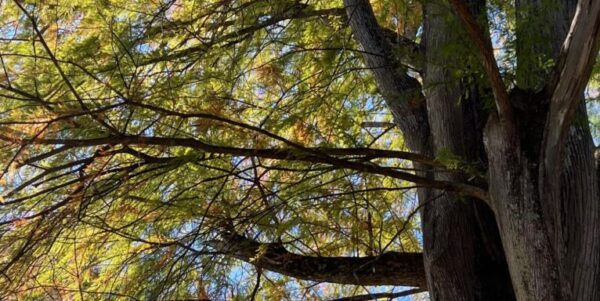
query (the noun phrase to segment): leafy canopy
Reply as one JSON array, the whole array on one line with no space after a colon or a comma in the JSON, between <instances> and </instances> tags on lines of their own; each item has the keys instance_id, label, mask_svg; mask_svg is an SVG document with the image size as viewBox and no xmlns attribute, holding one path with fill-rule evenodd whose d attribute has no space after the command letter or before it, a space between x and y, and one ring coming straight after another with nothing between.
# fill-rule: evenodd
<instances>
[{"instance_id":1,"label":"leafy canopy","mask_svg":"<svg viewBox=\"0 0 600 301\"><path fill-rule=\"evenodd\" d=\"M361 63L361 54L346 27L341 1L150 1L73 0L67 1L0 1L0 59L0 160L2 164L0 218L1 289L7 297L37 299L49 296L88 299L123 298L164 299L248 297L253 291L259 270L230 257L214 247L224 231L234 231L258 241L283 243L289 251L300 254L331 256L377 255L386 250L419 251L415 220L407 217L415 208L414 199L404 193L413 186L401 180L342 166L347 163L404 169L411 166L403 159L374 156L358 151L329 155L329 149L359 148L402 149L404 144L394 128L362 128L362 122L390 122L372 81ZM259 295L266 300L340 295L365 291L361 286L321 285L264 272ZM418 3L391 1L374 6L385 24L415 35L420 16L412 13Z\"/></svg>"}]
</instances>

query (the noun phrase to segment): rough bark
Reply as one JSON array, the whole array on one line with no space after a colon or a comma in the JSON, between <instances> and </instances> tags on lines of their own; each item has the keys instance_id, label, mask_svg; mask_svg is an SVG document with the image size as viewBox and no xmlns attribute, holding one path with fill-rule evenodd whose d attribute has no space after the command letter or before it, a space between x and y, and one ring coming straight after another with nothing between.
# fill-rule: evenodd
<instances>
[{"instance_id":1,"label":"rough bark","mask_svg":"<svg viewBox=\"0 0 600 301\"><path fill-rule=\"evenodd\" d=\"M587 123L588 119L585 105L582 100L584 96L578 96L576 101L581 102L574 122L567 134L561 168L559 201L553 208L556 225L555 242L555 247L560 263L559 269L563 281L562 285L564 294L574 300L598 300L600 296L598 281L600 281L600 241L599 237L600 217L598 176L595 171L593 154L594 147L589 127ZM558 59L562 47L577 8L577 1L571 0L557 2L556 10L551 10L552 37L549 41L553 59Z\"/></svg>"},{"instance_id":2,"label":"rough bark","mask_svg":"<svg viewBox=\"0 0 600 301\"><path fill-rule=\"evenodd\" d=\"M560 227L560 237L564 239L561 247L556 249L561 263L561 273L566 280L562 285L572 297L572 300L600 300L600 207L598 177L595 166L594 153L594 147L589 128L585 123L578 122L572 126L566 142L564 159L562 163L560 202L557 207L557 216ZM580 107L579 119L588 121L583 102Z\"/></svg>"},{"instance_id":3,"label":"rough bark","mask_svg":"<svg viewBox=\"0 0 600 301\"><path fill-rule=\"evenodd\" d=\"M222 234L223 240L212 242L211 246L220 252L252 264L258 268L268 270L300 279L321 282L361 285L385 285L408 286L423 288L427 287L423 263L422 253L411 253L389 252L377 256L355 257L319 257L302 255L288 252L282 244L272 243L261 243L237 234Z\"/></svg>"},{"instance_id":4,"label":"rough bark","mask_svg":"<svg viewBox=\"0 0 600 301\"><path fill-rule=\"evenodd\" d=\"M492 200L492 204L498 223L514 289L517 300L562 300L561 287L558 272L558 262L553 251L551 240L548 234L541 207L537 183L537 165L520 146L506 143L503 124L496 117L490 119L486 128L485 139L489 162L488 173L490 181L489 192Z\"/></svg>"},{"instance_id":5,"label":"rough bark","mask_svg":"<svg viewBox=\"0 0 600 301\"><path fill-rule=\"evenodd\" d=\"M430 285L429 290L434 300L510 300L514 299L493 216L487 206L475 205L471 200L463 201L458 195L435 192L428 189L420 189L418 193L421 203L425 204L421 213L424 239L425 243L424 248L426 268ZM382 95L385 99L400 129L403 133L408 146L412 151L428 155L433 152L430 133L434 134L433 142L437 144L438 151L447 147L459 154L466 153L464 141L459 138L464 137L470 141L481 141L481 132L469 125L480 123L475 110L466 108L477 104L471 103L458 106L459 87L445 84L449 77L448 70L434 68L433 64L428 64L425 71L426 77L426 85L433 83L434 88L426 87L427 103L420 92L421 87L417 81L404 73L400 65L395 60L377 24L368 1L347 1L345 3L349 18L349 24L356 39L368 54L365 55L365 63L372 71ZM429 53L428 48L434 49L447 41L442 40L447 32L441 31L430 38L426 35L429 44L425 45L428 63L437 53ZM468 111L470 118L462 118L460 113L464 110ZM469 129L468 137L460 129ZM449 180L463 180L450 176ZM429 121L435 127L430 130ZM441 16L436 22L443 22ZM447 177L443 175L438 179Z\"/></svg>"},{"instance_id":6,"label":"rough bark","mask_svg":"<svg viewBox=\"0 0 600 301\"><path fill-rule=\"evenodd\" d=\"M496 228L494 217L488 208L470 199L461 199L457 195L436 190L437 198L433 204L424 206L422 212L425 262L430 288L430 294L433 300L514 300L511 284ZM484 117L478 114L478 100L475 94L468 99L461 99L464 87L449 66L461 64L450 55L445 50L445 45L460 43L460 34L456 33L457 24L452 22L451 13L442 1L429 1L424 4L425 12L425 48L427 52L424 85L435 156L449 152L467 161L474 162L481 161L480 152L474 151L467 152L467 148L478 144L466 144L480 142L481 133L478 119ZM465 177L459 174L437 173L434 178L442 180L461 182L465 181ZM470 1L471 8L485 13L482 9L483 3L478 1Z\"/></svg>"},{"instance_id":7,"label":"rough bark","mask_svg":"<svg viewBox=\"0 0 600 301\"><path fill-rule=\"evenodd\" d=\"M421 85L417 80L406 74L396 58L388 39L375 18L369 0L345 0L344 4L347 12L349 25L352 30L354 37L360 44L365 52L365 64L371 69L381 93L394 117L394 121L405 135L407 146L413 151L420 153L426 153L429 148L429 129L425 102L421 90Z\"/></svg>"},{"instance_id":8,"label":"rough bark","mask_svg":"<svg viewBox=\"0 0 600 301\"><path fill-rule=\"evenodd\" d=\"M598 298L599 233L598 177L594 169L591 139L587 125L572 124L581 101L581 95L599 46L600 18L600 4L596 1L579 1L577 11L573 1L517 1L517 27L518 83L523 90L517 88L509 94L501 79L488 36L476 21L473 2L453 0L450 4L478 51L493 92L497 111L488 121L485 134L486 158L481 158L488 163L489 204L493 210L502 240L503 251L493 247L495 227L488 225L495 218L485 213L486 206L479 204L476 210L457 202L457 197L447 192L420 189L419 196L422 201L439 196L433 203L425 204L422 214L425 262L430 292L434 300L499 300L498 296L484 298L478 291L478 281L490 282L478 267L487 258L501 263L505 252L515 296L519 300L594 300ZM389 51L366 0L345 0L349 22L356 39L369 54L365 55L366 66L373 68L374 77L410 148L414 151L429 155L447 151L468 159L476 159L481 145L477 130L470 132L465 125L478 123L477 119L465 115L465 105L453 105L465 88L449 76L437 51L446 43L456 42L449 38L452 33L446 23L447 7L437 6L430 1L426 2L424 45L426 53L426 63L423 75L427 109L423 109L417 82L405 74ZM535 65L526 73L529 57L538 60L537 51L546 59L554 58L558 63L552 74ZM550 24L541 33L542 43L524 43L535 27L530 21L535 18ZM439 173L433 179L460 183L465 181L460 175ZM512 290L509 285L500 289L512 297ZM581 107L578 116L586 121L585 108ZM424 123L423 112L428 113L428 123ZM450 241L460 245L460 250L450 245ZM545 81L546 89L538 92ZM480 223L475 227L471 224L473 220Z\"/></svg>"},{"instance_id":9,"label":"rough bark","mask_svg":"<svg viewBox=\"0 0 600 301\"><path fill-rule=\"evenodd\" d=\"M577 10L583 10L588 31L598 30L598 16L594 16L594 12L590 2L578 4L575 0L541 2L534 0L521 0L516 2L520 18L517 28L517 44L518 70L518 84L522 87L538 87L547 81L546 94L554 95L553 99L548 100L549 96L532 100L545 106L547 102L552 106L551 110L557 111L556 97L573 105L580 104L574 122L556 147L548 147L541 160L549 161L548 151L559 157L561 163L547 164L540 169L541 192L544 216L557 258L563 298L573 300L595 300L599 298L598 288L600 252L598 234L599 223L598 176L594 170L593 146L585 106L582 102L583 97L563 89L557 90L557 71L549 75L539 66L533 66L527 71L528 59L539 57L559 61L556 70L564 69L564 61L572 35L583 22L571 22ZM553 131L565 126L556 123L559 118L551 112L546 121L546 127L551 126ZM570 50L576 54L577 58L585 58L585 49L575 47ZM579 37L591 41L588 47L593 47L594 35L589 32ZM540 28L532 25L541 21L546 24L541 31L531 33L531 29ZM562 79L582 81L571 75L562 75ZM536 43L525 43L532 35L537 36ZM585 69L570 66L574 70L585 73ZM581 82L570 88L578 86L581 90ZM591 54L597 53L597 48Z\"/></svg>"},{"instance_id":10,"label":"rough bark","mask_svg":"<svg viewBox=\"0 0 600 301\"><path fill-rule=\"evenodd\" d=\"M597 267L598 247L594 246L597 239L597 201L585 197L572 200L561 196L570 188L575 192L582 188L561 178L565 139L574 119L576 108L581 102L581 94L589 76L591 63L597 54L600 26L600 2L580 1L570 30L562 47L554 73L550 76L545 93L526 92L526 102L518 97L518 93L512 93L509 106L528 115L521 119L507 118L514 109L507 109L503 93L494 93L498 114L489 120L485 136L488 161L490 203L495 212L508 262L517 300L584 300L596 296L591 279L598 279L596 268L566 267L566 249L578 250L571 254L577 259ZM576 140L589 140L575 129L571 131L567 147L571 147L569 159L585 161L576 172L592 177L590 190L597 195L594 174L589 172L592 161L586 158L591 154L585 142L579 144ZM475 44L480 45L480 36L461 1L451 1ZM571 243L566 242L571 238L562 235L566 225L563 216L566 210L592 227L571 224L577 233ZM490 68L489 49L479 47L482 54L482 63L493 83L495 68ZM561 24L554 24L558 33L545 33L549 36L560 36ZM525 80L527 86L541 75L533 69L533 80ZM556 15L569 13L568 7L563 7ZM584 212L574 208L586 204L588 211ZM532 50L520 45L521 53ZM517 29L517 33L529 30ZM566 172L575 171L567 167ZM548 47L550 53L555 47ZM585 151L588 155L581 155Z\"/></svg>"},{"instance_id":11,"label":"rough bark","mask_svg":"<svg viewBox=\"0 0 600 301\"><path fill-rule=\"evenodd\" d=\"M555 200L543 197L547 190L538 178L542 165L538 162L541 145L541 131L537 131L537 140L535 134L522 135L518 148L511 148L502 141L501 125L493 118L488 123L486 134L486 144L489 160L490 195L502 235L504 247L509 264L513 283L518 300L597 300L598 296L598 261L600 253L598 247L598 181L593 158L593 149L588 124L574 124L566 142L561 181L556 185L560 185L560 200ZM520 133L528 132L526 129L539 127L543 120L543 114L537 124L522 122ZM586 117L583 105L579 113L582 118ZM554 205L548 205L549 202L558 202ZM529 122L537 118L529 117ZM536 101L533 96L529 101ZM556 211L547 210L554 207ZM551 229L550 224L557 227Z\"/></svg>"}]
</instances>

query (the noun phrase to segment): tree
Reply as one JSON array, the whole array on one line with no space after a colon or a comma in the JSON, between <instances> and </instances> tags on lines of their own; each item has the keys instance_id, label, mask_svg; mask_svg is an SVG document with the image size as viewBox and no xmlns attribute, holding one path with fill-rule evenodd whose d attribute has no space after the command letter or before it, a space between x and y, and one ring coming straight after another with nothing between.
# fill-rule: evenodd
<instances>
[{"instance_id":1,"label":"tree","mask_svg":"<svg viewBox=\"0 0 600 301\"><path fill-rule=\"evenodd\" d=\"M518 0L514 2L477 0L211 1L18 1L0 1L0 109L0 160L3 164L0 187L0 266L3 297L17 299L68 298L91 299L303 299L350 296L344 300L395 298L427 290L433 300L600 300L600 211L598 175L589 118L585 90L597 96L598 66L594 67L600 44L600 1ZM400 286L414 289L387 292L366 290L366 286Z\"/></svg>"}]
</instances>

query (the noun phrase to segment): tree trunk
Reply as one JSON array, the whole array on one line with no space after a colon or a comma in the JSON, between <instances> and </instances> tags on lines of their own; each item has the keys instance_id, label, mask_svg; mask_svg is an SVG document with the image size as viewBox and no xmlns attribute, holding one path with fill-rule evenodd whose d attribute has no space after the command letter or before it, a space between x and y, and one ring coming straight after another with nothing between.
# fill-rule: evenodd
<instances>
[{"instance_id":1,"label":"tree trunk","mask_svg":"<svg viewBox=\"0 0 600 301\"><path fill-rule=\"evenodd\" d=\"M561 237L564 238L562 248L557 249L561 262L561 270L568 282L562 285L567 289L573 300L600 300L600 195L594 157L594 146L588 125L579 122L572 126L566 143L561 180L560 203L557 214L560 218ZM579 115L580 120L588 120L584 105L582 102Z\"/></svg>"},{"instance_id":2,"label":"tree trunk","mask_svg":"<svg viewBox=\"0 0 600 301\"><path fill-rule=\"evenodd\" d=\"M517 145L516 149L505 139L507 135L497 118L491 118L486 128L485 139L489 162L489 176L490 182L489 191L493 207L498 223L514 289L517 300L561 300L561 288L558 273L558 262L553 250L551 240L547 233L546 225L543 218L537 183L537 164Z\"/></svg>"},{"instance_id":3,"label":"tree trunk","mask_svg":"<svg viewBox=\"0 0 600 301\"><path fill-rule=\"evenodd\" d=\"M579 95L581 104L577 114L577 122L571 126L566 139L561 163L560 182L554 186L558 192L555 196L549 193L552 189L543 185L544 174L540 174L538 186L542 209L539 213L545 220L550 241L557 263L557 268L560 280L559 286L564 300L598 300L599 263L600 255L598 231L599 223L598 183L593 156L593 144L589 128L585 105L581 101L583 97ZM520 0L515 3L518 13L517 34L517 59L519 60L517 70L517 84L523 89L538 89L549 80L547 72L539 65L531 64L531 58L557 59L575 13L578 1L572 0L542 2L535 0ZM529 90L526 104L521 100L514 99L512 103L519 103L526 119L535 119L533 111L541 115L548 109L536 110L535 106L546 106L549 102L543 92L537 97ZM531 128L542 128L545 120L531 122L528 128L521 128L525 132L531 132ZM542 140L538 133L521 140L538 141ZM539 158L531 158L535 162L542 163L542 154L538 154ZM538 174L544 170L537 170Z\"/></svg>"},{"instance_id":4,"label":"tree trunk","mask_svg":"<svg viewBox=\"0 0 600 301\"><path fill-rule=\"evenodd\" d=\"M434 190L431 203L426 204L421 212L424 241L424 261L426 268L430 292L432 300L513 300L512 288L493 215L487 206L482 204L476 205L476 201L438 190ZM448 66L453 63L461 64L444 48L448 45L460 43L460 36L457 32L457 23L452 21L451 11L440 1L428 1L424 4L425 28L424 38L426 53L426 66L424 74L424 91L426 99L434 153L438 156L449 153L469 162L480 162L485 159L475 146L482 141L482 120L485 115L479 113L477 94L470 95L469 99L460 99L464 95L463 90L474 88L463 85ZM439 180L465 182L465 176L455 173L436 173L435 178ZM470 6L479 13L485 14L483 1L470 1Z\"/></svg>"},{"instance_id":5,"label":"tree trunk","mask_svg":"<svg viewBox=\"0 0 600 301\"><path fill-rule=\"evenodd\" d=\"M540 139L534 139L527 134L517 137L521 141L516 149L510 148L498 120L493 117L488 123L486 131L486 145L489 161L490 196L501 234L515 292L518 300L598 300L598 287L600 250L598 246L598 180L592 155L593 151L590 133L586 125L576 124L572 126L566 143L562 174L560 180L560 199L543 198L548 190L538 178L543 171L539 159ZM524 124L519 133L526 133L531 124ZM582 118L586 117L583 106L579 111Z\"/></svg>"},{"instance_id":6,"label":"tree trunk","mask_svg":"<svg viewBox=\"0 0 600 301\"><path fill-rule=\"evenodd\" d=\"M426 84L432 83L431 89L426 89L426 100L420 92L422 87L416 80L406 75L383 35L373 15L370 4L367 0L345 0L345 4L351 28L356 39L365 51L365 63L372 71L381 93L385 99L396 123L404 135L407 145L412 151L427 155L433 154L431 134L438 151L449 148L468 159L478 160L482 152L472 152L473 148L460 139L471 142L478 141L482 150L482 116L477 116L477 99L472 99L460 105L458 98L462 94L456 80L451 78L449 70L429 64L426 71ZM493 214L486 205L476 204L471 200L463 200L458 196L422 188L417 191L423 208L421 212L424 243L424 258L430 293L434 300L514 300L510 279ZM428 27L439 31L426 33L426 44L431 44L430 50L436 45L450 42L445 37L449 31L444 29L449 10L444 6L445 14L430 18L433 27ZM439 52L428 52L427 60L441 59ZM432 5L431 10L434 16L442 11ZM441 174L438 179L454 180ZM454 81L453 86L445 86L448 80ZM437 128L430 131L430 122ZM457 130L449 132L441 132L445 129ZM463 110L469 116L461 117ZM454 123L448 127L449 118Z\"/></svg>"},{"instance_id":7,"label":"tree trunk","mask_svg":"<svg viewBox=\"0 0 600 301\"><path fill-rule=\"evenodd\" d=\"M554 143L572 121L572 104L582 103L573 96L576 91L582 91L581 80L569 86L556 77L560 72L549 73L540 62L552 59L558 62L555 70L565 70L565 54L575 65L582 62L561 48L571 24L577 3L573 0L558 1L516 0L517 70L517 87L507 96L504 86L494 65L491 46L485 44L486 28L479 31L474 24L486 17L484 1L450 1L461 18L453 18L447 1L436 0L424 2L424 30L425 66L423 72L423 87L406 73L399 58L394 57L377 24L368 0L344 0L350 25L356 39L365 51L365 64L371 68L378 86L411 150L426 155L453 154L469 162L480 162L487 166L489 202L485 204L438 190L419 189L424 245L424 261L430 293L433 300L520 300L598 300L600 253L600 211L598 178L593 159L593 148L584 105L580 106L578 116L583 122L573 124L555 151L547 143ZM452 76L454 66L464 65L464 57L444 54L444 45L464 43L464 36L455 25L457 19L463 22L483 55L485 69L489 78L495 80L492 85L499 114L493 113L487 121L479 109L483 104L473 84L461 84L459 79ZM598 49L595 25L578 20L581 32L568 36L592 55ZM588 15L596 23L598 5L583 1L579 15ZM438 173L429 176L439 180L465 183L465 175ZM574 76L586 77L586 69L574 67ZM566 95L564 99L556 100L556 95ZM416 88L422 88L424 95L416 92ZM540 26L546 26L547 30L535 30ZM470 90L469 97L460 97ZM485 133L481 125L487 122ZM563 86L570 91L560 91Z\"/></svg>"}]
</instances>

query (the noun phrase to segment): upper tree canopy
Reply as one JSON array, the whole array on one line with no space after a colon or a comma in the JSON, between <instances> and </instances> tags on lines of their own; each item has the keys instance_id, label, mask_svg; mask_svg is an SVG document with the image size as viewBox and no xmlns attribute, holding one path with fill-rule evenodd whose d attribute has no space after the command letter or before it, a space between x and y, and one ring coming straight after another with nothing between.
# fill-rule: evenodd
<instances>
[{"instance_id":1,"label":"upper tree canopy","mask_svg":"<svg viewBox=\"0 0 600 301\"><path fill-rule=\"evenodd\" d=\"M18 298L145 299L149 300L226 298L307 299L366 294L366 285L392 285L425 288L414 187L426 186L452 191L467 197L486 198L483 162L467 162L449 151L435 158L409 153L382 97L362 59L366 52L354 40L342 1L206 0L115 1L107 0L33 1L0 1L0 285L1 297ZM419 44L423 30L420 0L371 1L375 15L397 61L392 63L414 79L413 95L421 95L425 47ZM502 1L489 1L489 19L505 86L514 87L520 75L514 64L514 36L515 12ZM456 34L464 36L465 43L440 45L441 52L464 58L450 67L457 81L482 81L481 94L489 100L483 110L494 110L493 93L479 63L478 50L468 45L469 36L456 21ZM428 179L414 174L413 162L440 172L467 174L468 182L456 183ZM532 54L532 70L552 69L554 61ZM537 89L535 82L526 82L523 89ZM315 281L339 284L315 285Z\"/></svg>"}]
</instances>

